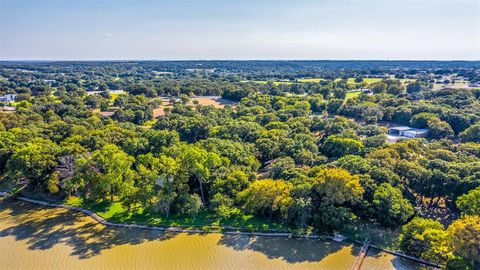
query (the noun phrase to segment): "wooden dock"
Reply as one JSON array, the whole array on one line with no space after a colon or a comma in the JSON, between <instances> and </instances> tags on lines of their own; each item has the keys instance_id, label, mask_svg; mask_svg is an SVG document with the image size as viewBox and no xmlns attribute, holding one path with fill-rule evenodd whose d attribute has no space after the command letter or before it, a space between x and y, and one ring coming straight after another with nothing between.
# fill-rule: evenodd
<instances>
[{"instance_id":1,"label":"wooden dock","mask_svg":"<svg viewBox=\"0 0 480 270\"><path fill-rule=\"evenodd\" d=\"M367 253L370 246L370 242L366 239L364 242L362 247L356 259L354 264L351 269L354 270L359 270L364 259Z\"/></svg>"}]
</instances>

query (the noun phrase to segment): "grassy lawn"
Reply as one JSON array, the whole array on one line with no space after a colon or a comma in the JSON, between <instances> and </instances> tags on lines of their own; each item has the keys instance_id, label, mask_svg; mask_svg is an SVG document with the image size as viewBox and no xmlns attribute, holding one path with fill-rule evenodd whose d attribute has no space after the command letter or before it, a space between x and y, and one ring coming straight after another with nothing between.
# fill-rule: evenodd
<instances>
[{"instance_id":1,"label":"grassy lawn","mask_svg":"<svg viewBox=\"0 0 480 270\"><path fill-rule=\"evenodd\" d=\"M415 79L400 79L401 83L403 84L407 84L411 82L415 82L417 80Z\"/></svg>"},{"instance_id":2,"label":"grassy lawn","mask_svg":"<svg viewBox=\"0 0 480 270\"><path fill-rule=\"evenodd\" d=\"M318 82L326 80L327 79L321 78L301 78L296 81L297 82L283 81L274 81L272 82L276 85L284 84L305 83L312 83L310 82L318 83ZM378 82L383 80L383 78L363 78L363 82L370 84ZM358 85L362 83L357 83L355 82L355 78L348 78L347 83L347 84L352 85ZM252 80L250 81L242 81L245 82L250 82L262 84L265 84L269 81ZM410 82L415 81L415 79L400 79L400 81L404 84L406 84ZM338 78L334 81L338 81L342 79Z\"/></svg>"},{"instance_id":3,"label":"grassy lawn","mask_svg":"<svg viewBox=\"0 0 480 270\"><path fill-rule=\"evenodd\" d=\"M453 84L446 84L438 83L434 83L433 89L437 89L448 88L458 89L467 88L468 86L468 81L458 81ZM471 89L475 89L473 88L468 88Z\"/></svg>"},{"instance_id":4,"label":"grassy lawn","mask_svg":"<svg viewBox=\"0 0 480 270\"><path fill-rule=\"evenodd\" d=\"M153 118L155 119L152 119L144 123L144 126L149 126L151 127L155 125L158 120L159 119Z\"/></svg>"},{"instance_id":5,"label":"grassy lawn","mask_svg":"<svg viewBox=\"0 0 480 270\"><path fill-rule=\"evenodd\" d=\"M303 83L313 82L317 83L321 81L323 81L326 79L322 78L301 78L303 79L299 79L296 81Z\"/></svg>"},{"instance_id":6,"label":"grassy lawn","mask_svg":"<svg viewBox=\"0 0 480 270\"><path fill-rule=\"evenodd\" d=\"M319 82L325 80L324 78L301 78L303 79L298 79L297 81L302 83L313 82ZM365 78L362 80L368 84L369 84L381 81L383 79L381 78ZM351 85L355 85L360 83L355 83L355 78L348 78L347 83ZM341 80L342 79L338 78L334 80L337 81Z\"/></svg>"},{"instance_id":7,"label":"grassy lawn","mask_svg":"<svg viewBox=\"0 0 480 270\"><path fill-rule=\"evenodd\" d=\"M218 226L230 226L242 228L253 231L258 231L274 229L275 230L288 230L289 228L280 222L256 217L252 215L245 215L236 217L232 217L228 219L221 219L217 217L212 213L208 212L204 212L199 214L194 218L190 216L182 215L172 215L168 217L161 214L152 213L140 207L134 208L130 211L119 202L104 201L100 203L89 203L84 201L78 197L69 197L64 203L68 205L76 206L91 210L111 222L147 224L167 226L196 227L215 229L219 229Z\"/></svg>"},{"instance_id":8,"label":"grassy lawn","mask_svg":"<svg viewBox=\"0 0 480 270\"><path fill-rule=\"evenodd\" d=\"M190 216L182 215L172 215L168 217L161 214L154 214L140 207L134 208L130 211L119 202L104 201L100 203L92 203L84 202L80 197L70 197L64 203L69 205L76 206L88 209L96 213L109 221L118 223L145 224L167 226L175 226L189 228L202 228L206 230L221 231L220 226L230 226L244 229L248 231L266 231L270 230L293 231L290 227L278 221L247 215L238 216L227 219L221 219L217 217L212 213L207 211L199 214L194 218ZM400 233L400 228L394 229L389 229L368 221L361 220L357 220L338 232L354 240L363 241L367 238L374 244L380 247L397 251L399 250L398 241Z\"/></svg>"},{"instance_id":9,"label":"grassy lawn","mask_svg":"<svg viewBox=\"0 0 480 270\"><path fill-rule=\"evenodd\" d=\"M114 103L113 102L117 99L116 98L119 96L124 94L118 93L111 93L110 96L111 96L110 98L110 102Z\"/></svg>"},{"instance_id":10,"label":"grassy lawn","mask_svg":"<svg viewBox=\"0 0 480 270\"><path fill-rule=\"evenodd\" d=\"M288 85L293 84L296 82L284 81L272 81L274 85L277 85L286 84ZM261 84L265 84L269 82L270 81L264 81L254 80L252 81L244 81L247 82L251 82Z\"/></svg>"},{"instance_id":11,"label":"grassy lawn","mask_svg":"<svg viewBox=\"0 0 480 270\"><path fill-rule=\"evenodd\" d=\"M383 80L382 78L363 78L363 82L367 82L365 83L370 84ZM348 84L353 85L360 84L362 83L357 83L355 82L355 78L348 78L347 83Z\"/></svg>"},{"instance_id":12,"label":"grassy lawn","mask_svg":"<svg viewBox=\"0 0 480 270\"><path fill-rule=\"evenodd\" d=\"M363 92L359 91L356 91L354 92L348 92L346 95L346 99L347 99L353 98L358 96Z\"/></svg>"}]
</instances>

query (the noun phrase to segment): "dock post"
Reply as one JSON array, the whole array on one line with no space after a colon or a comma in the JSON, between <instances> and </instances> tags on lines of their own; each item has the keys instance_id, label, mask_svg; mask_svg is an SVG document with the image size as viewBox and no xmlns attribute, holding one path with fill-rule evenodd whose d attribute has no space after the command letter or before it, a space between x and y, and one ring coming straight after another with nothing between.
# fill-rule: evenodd
<instances>
[{"instance_id":1,"label":"dock post","mask_svg":"<svg viewBox=\"0 0 480 270\"><path fill-rule=\"evenodd\" d=\"M351 269L354 270L359 270L364 259L367 253L370 246L370 240L369 242L367 238L364 242L362 247L356 259L354 264Z\"/></svg>"}]
</instances>

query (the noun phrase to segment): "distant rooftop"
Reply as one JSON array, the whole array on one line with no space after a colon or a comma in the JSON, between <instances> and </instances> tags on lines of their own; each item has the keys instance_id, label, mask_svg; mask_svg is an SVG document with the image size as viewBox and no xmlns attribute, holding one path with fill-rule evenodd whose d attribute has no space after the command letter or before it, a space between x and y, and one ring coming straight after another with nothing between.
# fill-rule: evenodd
<instances>
[{"instance_id":1,"label":"distant rooftop","mask_svg":"<svg viewBox=\"0 0 480 270\"><path fill-rule=\"evenodd\" d=\"M410 128L412 129L408 130L408 132L414 134L418 135L428 133L429 130L427 129L422 129Z\"/></svg>"},{"instance_id":2,"label":"distant rooftop","mask_svg":"<svg viewBox=\"0 0 480 270\"><path fill-rule=\"evenodd\" d=\"M412 127L406 126L397 126L395 127L390 127L389 130L404 131L413 129Z\"/></svg>"}]
</instances>

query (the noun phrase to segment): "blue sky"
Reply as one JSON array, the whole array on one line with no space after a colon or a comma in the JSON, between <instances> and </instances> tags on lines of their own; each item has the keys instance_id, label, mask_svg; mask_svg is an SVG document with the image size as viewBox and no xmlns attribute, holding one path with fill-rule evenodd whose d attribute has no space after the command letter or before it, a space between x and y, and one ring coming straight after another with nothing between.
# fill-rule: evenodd
<instances>
[{"instance_id":1,"label":"blue sky","mask_svg":"<svg viewBox=\"0 0 480 270\"><path fill-rule=\"evenodd\" d=\"M118 60L131 59L321 59L455 59L480 60L480 0L240 0L37 0L0 0L0 60L35 59L89 60L102 59Z\"/></svg>"}]
</instances>

